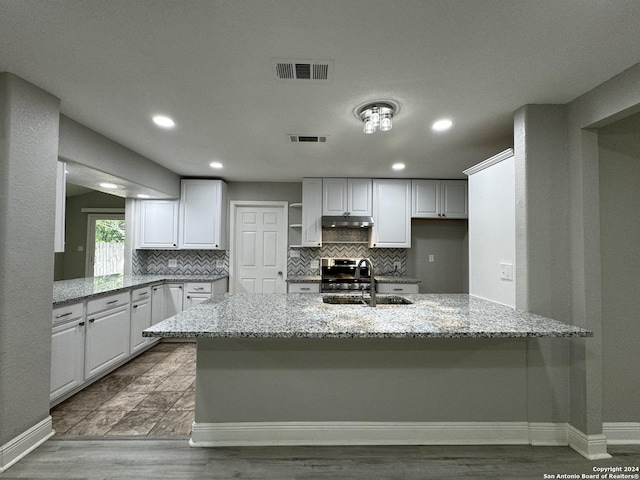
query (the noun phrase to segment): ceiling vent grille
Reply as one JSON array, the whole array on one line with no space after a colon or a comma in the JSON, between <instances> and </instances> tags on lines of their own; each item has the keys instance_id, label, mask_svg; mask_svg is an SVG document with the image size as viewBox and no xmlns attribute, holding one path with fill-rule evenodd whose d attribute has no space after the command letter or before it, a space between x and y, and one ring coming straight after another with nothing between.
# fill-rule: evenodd
<instances>
[{"instance_id":1,"label":"ceiling vent grille","mask_svg":"<svg viewBox=\"0 0 640 480\"><path fill-rule=\"evenodd\" d=\"M304 60L282 59L272 59L272 63L276 74L276 79L281 80L289 80L320 81L325 82L331 79L333 67L333 60Z\"/></svg>"},{"instance_id":2,"label":"ceiling vent grille","mask_svg":"<svg viewBox=\"0 0 640 480\"><path fill-rule=\"evenodd\" d=\"M325 143L327 138L326 136L319 136L299 135L289 135L291 143Z\"/></svg>"}]
</instances>

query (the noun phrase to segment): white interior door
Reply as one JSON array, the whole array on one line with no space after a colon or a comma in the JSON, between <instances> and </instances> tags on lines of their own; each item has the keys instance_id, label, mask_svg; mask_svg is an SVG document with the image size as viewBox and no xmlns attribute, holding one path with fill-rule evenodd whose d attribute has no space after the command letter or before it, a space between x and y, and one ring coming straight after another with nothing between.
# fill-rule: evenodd
<instances>
[{"instance_id":1,"label":"white interior door","mask_svg":"<svg viewBox=\"0 0 640 480\"><path fill-rule=\"evenodd\" d=\"M232 261L233 269L232 273L233 293L286 293L286 237L287 227L286 202L279 202L274 206L272 201L247 205L238 202L232 206L234 218L234 239L232 255Z\"/></svg>"}]
</instances>

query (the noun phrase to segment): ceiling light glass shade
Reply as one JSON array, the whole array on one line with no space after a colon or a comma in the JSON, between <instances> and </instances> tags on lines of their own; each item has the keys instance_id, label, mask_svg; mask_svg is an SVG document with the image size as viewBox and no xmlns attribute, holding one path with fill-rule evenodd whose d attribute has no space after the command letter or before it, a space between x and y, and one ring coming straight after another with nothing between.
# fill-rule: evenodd
<instances>
[{"instance_id":1,"label":"ceiling light glass shade","mask_svg":"<svg viewBox=\"0 0 640 480\"><path fill-rule=\"evenodd\" d=\"M368 134L372 134L378 129L383 132L388 131L392 129L392 119L397 110L397 105L385 102L375 102L361 107L356 110L356 114L364 124L364 133Z\"/></svg>"}]
</instances>

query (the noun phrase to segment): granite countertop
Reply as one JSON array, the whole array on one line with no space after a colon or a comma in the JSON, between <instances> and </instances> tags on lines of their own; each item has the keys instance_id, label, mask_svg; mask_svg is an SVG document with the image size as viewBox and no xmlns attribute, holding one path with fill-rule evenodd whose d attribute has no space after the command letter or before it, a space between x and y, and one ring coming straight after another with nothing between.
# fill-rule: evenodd
<instances>
[{"instance_id":1,"label":"granite countertop","mask_svg":"<svg viewBox=\"0 0 640 480\"><path fill-rule=\"evenodd\" d=\"M227 338L446 338L467 337L471 338L512 337L591 337L593 333L577 327L464 294L407 294L402 296L412 301L412 305L390 305L373 308L362 305L334 305L322 303L323 294L227 294L218 295L192 308L144 330L143 336L187 338L200 337Z\"/></svg>"},{"instance_id":2,"label":"granite countertop","mask_svg":"<svg viewBox=\"0 0 640 480\"><path fill-rule=\"evenodd\" d=\"M375 281L379 283L413 284L422 283L419 279L398 275L375 275ZM292 275L287 277L287 282L292 283L302 283L321 282L321 275Z\"/></svg>"},{"instance_id":3,"label":"granite countertop","mask_svg":"<svg viewBox=\"0 0 640 480\"><path fill-rule=\"evenodd\" d=\"M53 305L56 306L79 301L108 293L114 293L136 287L141 287L164 282L210 282L227 277L227 275L219 275L210 274L206 275L111 275L96 277L88 277L54 282L53 289Z\"/></svg>"}]
</instances>

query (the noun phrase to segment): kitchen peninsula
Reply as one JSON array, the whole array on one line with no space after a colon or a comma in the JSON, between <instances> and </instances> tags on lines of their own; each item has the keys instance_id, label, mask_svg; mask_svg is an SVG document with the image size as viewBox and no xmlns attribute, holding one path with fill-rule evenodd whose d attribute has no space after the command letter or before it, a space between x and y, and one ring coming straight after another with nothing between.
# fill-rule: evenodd
<instances>
[{"instance_id":1,"label":"kitchen peninsula","mask_svg":"<svg viewBox=\"0 0 640 480\"><path fill-rule=\"evenodd\" d=\"M222 294L147 329L143 335L170 338L197 338L196 414L191 443L195 446L339 444L544 443L558 439L549 422L557 416L555 398L566 393L553 377L567 375L566 358L541 358L536 342L568 342L582 342L593 333L583 329L466 295L404 294L412 304L377 306L326 304L321 294ZM533 406L532 401L542 393L547 399L545 405Z\"/></svg>"}]
</instances>

